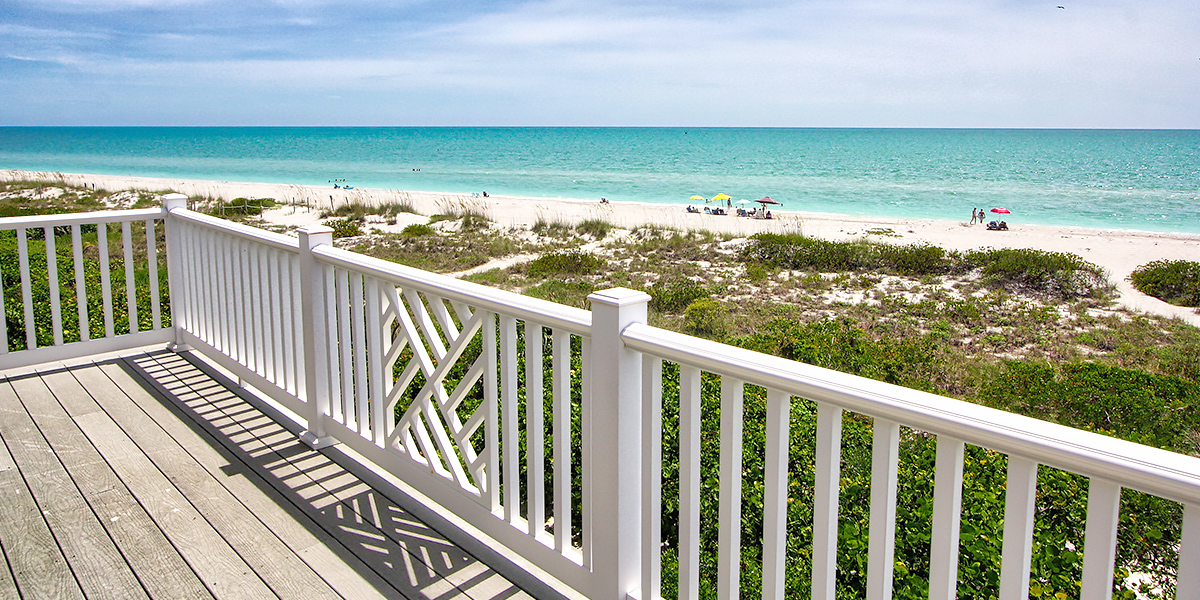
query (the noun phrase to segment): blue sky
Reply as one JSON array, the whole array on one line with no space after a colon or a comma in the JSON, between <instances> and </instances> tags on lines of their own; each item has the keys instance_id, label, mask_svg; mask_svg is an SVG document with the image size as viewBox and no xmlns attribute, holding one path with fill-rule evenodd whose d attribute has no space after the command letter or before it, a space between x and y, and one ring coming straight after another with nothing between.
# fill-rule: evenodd
<instances>
[{"instance_id":1,"label":"blue sky","mask_svg":"<svg viewBox=\"0 0 1200 600\"><path fill-rule=\"evenodd\" d=\"M613 0L486 1L160 0L0 0L0 125L472 125L1086 127L1200 128L1200 11L1195 0L1107 1L822 0L802 2Z\"/></svg>"}]
</instances>

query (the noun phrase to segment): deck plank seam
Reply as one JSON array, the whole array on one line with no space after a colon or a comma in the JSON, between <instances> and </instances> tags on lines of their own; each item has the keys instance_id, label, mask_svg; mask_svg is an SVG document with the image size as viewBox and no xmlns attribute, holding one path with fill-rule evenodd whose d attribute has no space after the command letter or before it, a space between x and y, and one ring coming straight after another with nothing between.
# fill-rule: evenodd
<instances>
[{"instance_id":1,"label":"deck plank seam","mask_svg":"<svg viewBox=\"0 0 1200 600\"><path fill-rule=\"evenodd\" d=\"M253 406L243 395L245 392L226 385L221 387L237 401L233 403L222 403L219 409L225 417L230 419L231 424L250 436L254 440L260 443L266 454L273 454L278 457L280 463L289 465L302 477L306 478L313 485L323 490L326 495L358 517L362 523L366 523L379 535L397 545L410 557L423 567L431 568L416 551L409 548L405 543L383 528L354 502L346 498L337 492L356 487L365 487L385 498L388 496L369 486L323 453L319 452L306 452L293 456L280 452L277 443L267 441L246 427L243 420L232 418L233 414L262 413L256 408L249 411L244 410L230 414L230 408L243 404ZM340 471L334 478L349 476L353 481L347 486L332 489L327 480L314 478L310 470L297 464L302 461L319 455L324 461L336 466ZM193 385L162 359L168 358L185 363L187 367L209 375L203 368L182 356L172 357L163 353L157 353L147 356L156 362L161 369L183 386L192 391ZM431 527L424 525L442 537L441 545L453 547L476 563L485 566L489 573L496 574L491 568L474 556L445 539L442 535ZM438 577L464 597L473 598L472 594L451 580L441 570L433 569ZM295 441L295 435L282 425L263 415L269 421L288 433L287 441ZM508 585L514 589L514 594L523 591L509 580ZM222 432L225 437L233 437L228 432ZM187 378L202 381L207 378Z\"/></svg>"},{"instance_id":2,"label":"deck plank seam","mask_svg":"<svg viewBox=\"0 0 1200 600\"><path fill-rule=\"evenodd\" d=\"M45 387L61 411L64 419L68 420L82 442L86 444L96 461L95 465L106 470L112 481L119 485L127 497L144 518L144 523L148 523L175 552L180 562L188 571L195 580L208 594L208 599L213 597L204 585L200 576L194 569L179 553L178 549L161 526L150 514L144 505L115 470L107 458L80 427L78 423L62 400L45 379L44 372L65 372L73 368L87 368L82 363L69 366L57 364L52 368L43 365L19 374L23 378L38 378ZM125 547L114 535L111 525L105 521L97 511L96 498L81 487L76 477L77 469L73 469L64 462L55 450L54 455L62 465L81 496L120 554L148 598L153 596L148 584L140 570L133 562ZM5 383L10 384L9 378L5 378ZM27 403L21 400L23 406ZM29 411L26 405L24 410Z\"/></svg>"},{"instance_id":3,"label":"deck plank seam","mask_svg":"<svg viewBox=\"0 0 1200 600\"><path fill-rule=\"evenodd\" d=\"M136 446L150 459L150 463L166 481L188 504L192 509L197 514L204 520L205 525L219 535L227 546L229 541L224 540L224 535L221 535L220 530L216 527L208 517L183 490L179 489L178 485L175 480L162 469L161 465L152 458L153 452L142 448L136 441L130 438L130 441ZM204 577L200 575L192 564L190 560L187 560L186 554L180 549L177 542L168 534L167 538L181 555L184 556L186 562L209 592L215 597L220 597L218 591L210 588ZM268 583L257 570L253 568L242 559L242 563L246 565L247 569L261 582L264 587L272 592L278 598L278 594ZM99 405L99 402L88 388L75 375L75 370L70 370L72 375L84 391L94 401ZM149 514L153 514L149 507L145 506L142 499L134 495L135 498L145 511L146 509ZM241 555L235 548L230 545L230 550L241 559ZM154 519L161 531L163 525L156 519ZM91 363L93 367L98 368L101 363ZM128 487L128 482L121 478L122 483ZM107 418L112 419L111 414ZM117 473L119 479L121 474ZM116 389L121 389L118 385ZM112 422L116 423L115 418ZM104 371L100 370L101 374ZM128 400L128 395L125 396ZM119 423L117 428L120 428ZM166 535L165 530L163 535ZM125 391L121 390L123 394Z\"/></svg>"},{"instance_id":4,"label":"deck plank seam","mask_svg":"<svg viewBox=\"0 0 1200 600\"><path fill-rule=\"evenodd\" d=\"M296 511L307 520L306 526L323 530L329 535L331 542L339 544L347 554L357 557L357 553L307 514L302 506L285 491L272 484L269 477L261 472L241 456L237 448L231 447L232 441L227 442L221 431L213 426L207 418L199 416L193 408L172 398L177 395L157 381L138 364L129 364L131 357L122 357L121 361L129 366L126 371L138 377L144 384L147 392L154 396L177 415L199 425L199 431L207 441L235 458L247 467L248 472L278 493L283 500L290 503ZM382 581L392 586L395 593L403 597L410 597L401 590L396 589L385 574L380 572L369 563L364 561L362 565L371 571ZM332 583L314 571L316 575L332 587ZM223 386L217 386L222 390L229 391Z\"/></svg>"}]
</instances>

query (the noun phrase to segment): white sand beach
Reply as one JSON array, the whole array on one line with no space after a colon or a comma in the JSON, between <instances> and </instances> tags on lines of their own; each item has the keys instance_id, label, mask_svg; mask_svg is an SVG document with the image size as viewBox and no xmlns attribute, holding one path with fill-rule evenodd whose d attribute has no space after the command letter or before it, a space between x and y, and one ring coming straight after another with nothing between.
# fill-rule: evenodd
<instances>
[{"instance_id":1,"label":"white sand beach","mask_svg":"<svg viewBox=\"0 0 1200 600\"><path fill-rule=\"evenodd\" d=\"M954 250L978 248L1025 248L1074 253L1108 270L1119 291L1121 303L1131 309L1182 319L1200 327L1200 315L1190 308L1178 307L1137 292L1125 279L1136 267L1157 260L1200 260L1200 235L1021 224L1019 215L1009 215L1009 231L988 231L982 224L924 219L900 219L860 217L788 210L773 211L774 220L686 213L683 206L615 201L604 205L595 200L519 197L495 195L485 198L466 193L361 189L348 190L319 186L35 172L0 170L0 180L42 180L115 191L133 189L161 192L169 191L228 200L235 198L272 198L280 202L322 209L355 201L370 205L405 201L424 216L464 209L479 210L501 227L529 226L540 220L570 224L597 217L625 229L649 225L747 235L762 232L795 233L835 240L867 238L901 244L926 243ZM318 220L317 210L304 211L288 209L269 211L267 218L297 227Z\"/></svg>"}]
</instances>

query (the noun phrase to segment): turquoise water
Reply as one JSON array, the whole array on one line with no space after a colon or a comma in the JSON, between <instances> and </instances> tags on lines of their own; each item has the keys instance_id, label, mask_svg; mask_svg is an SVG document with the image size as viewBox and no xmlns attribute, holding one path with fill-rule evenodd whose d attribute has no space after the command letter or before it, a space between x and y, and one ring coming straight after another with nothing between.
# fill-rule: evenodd
<instances>
[{"instance_id":1,"label":"turquoise water","mask_svg":"<svg viewBox=\"0 0 1200 600\"><path fill-rule=\"evenodd\" d=\"M1008 207L1011 222L1200 233L1200 130L1029 130L638 128L0 128L0 168L122 175L324 185L331 179L344 179L356 187L599 199L686 204L694 193L708 197L724 192L740 200L770 195L790 209L844 214L967 220L973 207Z\"/></svg>"}]
</instances>

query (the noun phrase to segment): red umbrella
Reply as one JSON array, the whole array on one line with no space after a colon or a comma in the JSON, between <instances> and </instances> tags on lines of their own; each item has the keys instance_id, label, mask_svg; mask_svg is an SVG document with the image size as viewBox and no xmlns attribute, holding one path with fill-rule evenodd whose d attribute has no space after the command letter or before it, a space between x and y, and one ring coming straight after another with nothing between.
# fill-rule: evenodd
<instances>
[{"instance_id":1,"label":"red umbrella","mask_svg":"<svg viewBox=\"0 0 1200 600\"><path fill-rule=\"evenodd\" d=\"M782 205L768 196L754 201L765 205L769 204L776 205Z\"/></svg>"},{"instance_id":2,"label":"red umbrella","mask_svg":"<svg viewBox=\"0 0 1200 600\"><path fill-rule=\"evenodd\" d=\"M992 208L990 212L1000 214L1011 214L1011 211L1009 209L1001 207L995 207L997 208Z\"/></svg>"}]
</instances>

